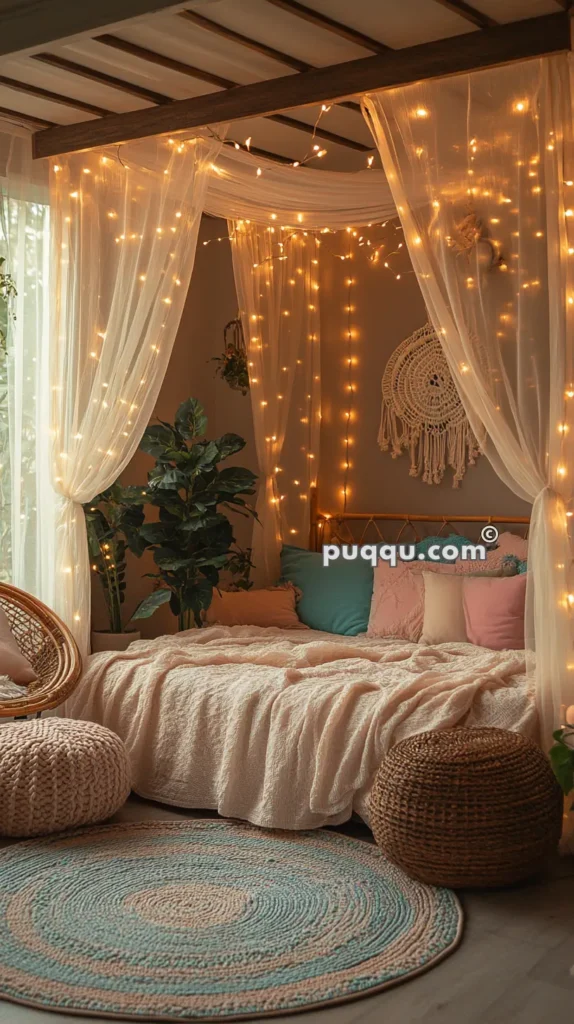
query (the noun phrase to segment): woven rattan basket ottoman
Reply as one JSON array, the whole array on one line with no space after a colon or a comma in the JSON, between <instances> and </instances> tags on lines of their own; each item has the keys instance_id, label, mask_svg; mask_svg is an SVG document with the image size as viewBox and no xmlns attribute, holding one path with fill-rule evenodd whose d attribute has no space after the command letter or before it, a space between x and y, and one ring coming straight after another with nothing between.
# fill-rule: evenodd
<instances>
[{"instance_id":1,"label":"woven rattan basket ottoman","mask_svg":"<svg viewBox=\"0 0 574 1024\"><path fill-rule=\"evenodd\" d=\"M399 743L385 758L376 777L371 796L370 815L374 837L384 854L413 878L427 883L450 887L496 887L524 880L542 869L550 853L557 848L562 822L562 795L545 754L535 743L516 733L497 729L455 729L442 732L424 732Z\"/></svg>"}]
</instances>

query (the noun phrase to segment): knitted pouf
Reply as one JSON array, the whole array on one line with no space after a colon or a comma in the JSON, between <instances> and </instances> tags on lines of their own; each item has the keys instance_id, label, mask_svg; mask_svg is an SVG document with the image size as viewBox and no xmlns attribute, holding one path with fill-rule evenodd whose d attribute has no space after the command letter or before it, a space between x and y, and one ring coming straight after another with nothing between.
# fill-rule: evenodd
<instances>
[{"instance_id":1,"label":"knitted pouf","mask_svg":"<svg viewBox=\"0 0 574 1024\"><path fill-rule=\"evenodd\" d=\"M446 887L493 887L519 882L542 869L549 854L558 846L562 822L562 795L545 754L534 742L514 732L492 728L462 729L422 733L398 743L386 756L378 772L371 795L370 820L375 838L385 856L418 881Z\"/></svg>"},{"instance_id":2,"label":"knitted pouf","mask_svg":"<svg viewBox=\"0 0 574 1024\"><path fill-rule=\"evenodd\" d=\"M76 826L97 823L110 817L124 802L130 791L129 763L123 742L111 731L97 724L55 718L2 725L0 729L0 835L24 837L46 834Z\"/></svg>"}]
</instances>

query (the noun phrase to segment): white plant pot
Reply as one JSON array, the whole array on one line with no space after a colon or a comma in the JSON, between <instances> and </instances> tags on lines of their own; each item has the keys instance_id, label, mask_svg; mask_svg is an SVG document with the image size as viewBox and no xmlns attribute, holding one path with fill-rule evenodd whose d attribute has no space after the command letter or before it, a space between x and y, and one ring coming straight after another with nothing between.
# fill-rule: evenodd
<instances>
[{"instance_id":1,"label":"white plant pot","mask_svg":"<svg viewBox=\"0 0 574 1024\"><path fill-rule=\"evenodd\" d=\"M91 652L95 653L107 651L125 651L131 643L141 639L141 635L139 631L133 630L129 630L123 633L116 633L101 631L91 631Z\"/></svg>"}]
</instances>

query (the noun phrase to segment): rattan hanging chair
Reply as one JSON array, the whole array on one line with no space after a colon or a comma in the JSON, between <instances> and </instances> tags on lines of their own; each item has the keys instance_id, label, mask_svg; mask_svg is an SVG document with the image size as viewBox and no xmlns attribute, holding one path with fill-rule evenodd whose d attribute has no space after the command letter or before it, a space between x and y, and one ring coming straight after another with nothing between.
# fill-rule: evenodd
<instances>
[{"instance_id":1,"label":"rattan hanging chair","mask_svg":"<svg viewBox=\"0 0 574 1024\"><path fill-rule=\"evenodd\" d=\"M22 652L31 663L37 676L36 680L29 685L21 697L8 700L0 700L0 718L11 718L24 716L57 707L67 698L77 685L82 669L81 656L74 638L66 626L49 608L36 598L11 585L0 583L0 605L7 617L13 634Z\"/></svg>"}]
</instances>

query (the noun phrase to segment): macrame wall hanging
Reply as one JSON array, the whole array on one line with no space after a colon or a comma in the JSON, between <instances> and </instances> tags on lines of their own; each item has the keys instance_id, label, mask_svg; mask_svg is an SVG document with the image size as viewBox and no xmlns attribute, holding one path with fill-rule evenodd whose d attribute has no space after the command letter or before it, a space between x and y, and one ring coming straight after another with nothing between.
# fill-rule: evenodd
<instances>
[{"instance_id":1,"label":"macrame wall hanging","mask_svg":"<svg viewBox=\"0 0 574 1024\"><path fill-rule=\"evenodd\" d=\"M454 471L453 487L457 488L464 475L467 464L474 465L481 450L466 416L439 340L431 324L428 323L398 345L387 363L382 381L382 410L378 441L382 451L390 451L394 459L405 450L409 450L411 462L409 476L421 476L425 483L438 484L442 481L447 464Z\"/></svg>"}]
</instances>

